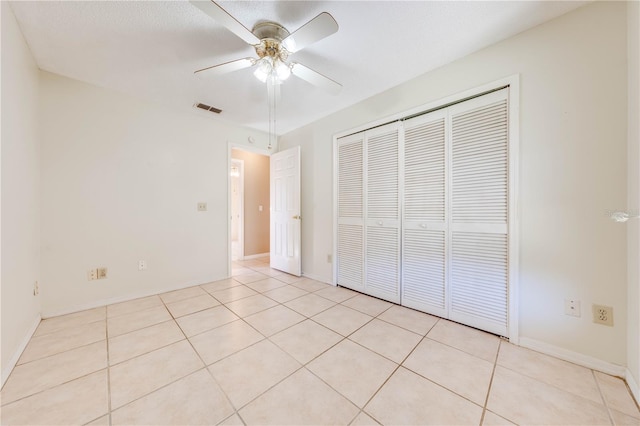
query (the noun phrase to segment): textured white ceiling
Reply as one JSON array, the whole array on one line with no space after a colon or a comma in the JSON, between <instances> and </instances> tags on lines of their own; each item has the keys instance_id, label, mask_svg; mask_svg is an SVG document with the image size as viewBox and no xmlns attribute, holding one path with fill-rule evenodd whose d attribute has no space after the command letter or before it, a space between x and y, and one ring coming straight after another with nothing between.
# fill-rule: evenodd
<instances>
[{"instance_id":1,"label":"textured white ceiling","mask_svg":"<svg viewBox=\"0 0 640 426\"><path fill-rule=\"evenodd\" d=\"M266 86L253 77L251 68L230 74L202 79L195 76L192 71L228 61L256 55L254 50L187 1L57 1L23 2L10 3L39 67L44 70L153 101L188 107L198 101L222 109L224 113L214 118L263 130L268 130ZM579 7L586 2L536 1L470 1L220 1L221 5L249 29L262 20L277 21L292 32L322 11L333 15L340 27L339 31L290 57L341 83L344 87L340 95L331 95L293 76L282 87L282 95L278 108L278 133L282 134L344 108L426 72Z\"/></svg>"}]
</instances>

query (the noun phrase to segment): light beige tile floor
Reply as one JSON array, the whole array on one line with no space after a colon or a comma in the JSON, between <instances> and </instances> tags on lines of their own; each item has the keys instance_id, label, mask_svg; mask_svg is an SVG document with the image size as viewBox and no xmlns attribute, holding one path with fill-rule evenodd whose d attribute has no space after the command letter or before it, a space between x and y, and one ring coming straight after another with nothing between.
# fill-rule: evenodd
<instances>
[{"instance_id":1,"label":"light beige tile floor","mask_svg":"<svg viewBox=\"0 0 640 426\"><path fill-rule=\"evenodd\" d=\"M496 336L347 290L270 269L267 258L233 263L233 278L63 316L42 321L0 394L0 422L4 424L181 425L204 424L342 424L347 425L410 424L502 425L517 424L575 425L640 425L640 413L623 380L507 343Z\"/></svg>"}]
</instances>

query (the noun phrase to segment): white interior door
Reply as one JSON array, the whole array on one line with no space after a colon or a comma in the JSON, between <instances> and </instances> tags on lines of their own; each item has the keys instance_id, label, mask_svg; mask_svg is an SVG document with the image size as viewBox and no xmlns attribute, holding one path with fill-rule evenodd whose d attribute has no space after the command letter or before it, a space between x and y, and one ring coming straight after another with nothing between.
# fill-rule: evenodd
<instances>
[{"instance_id":1,"label":"white interior door","mask_svg":"<svg viewBox=\"0 0 640 426\"><path fill-rule=\"evenodd\" d=\"M450 164L449 173L451 184L450 233L449 318L503 336L508 336L508 295L509 247L508 234L509 202L509 141L507 88L450 107Z\"/></svg>"},{"instance_id":2,"label":"white interior door","mask_svg":"<svg viewBox=\"0 0 640 426\"><path fill-rule=\"evenodd\" d=\"M271 267L297 276L301 276L301 233L300 190L300 146L270 155L270 202L271 206L270 223L270 263Z\"/></svg>"},{"instance_id":3,"label":"white interior door","mask_svg":"<svg viewBox=\"0 0 640 426\"><path fill-rule=\"evenodd\" d=\"M445 168L446 136L445 125L447 110L443 109L405 121L404 156L404 198L402 274L402 304L420 310L443 317L448 317L446 290L446 172Z\"/></svg>"},{"instance_id":4,"label":"white interior door","mask_svg":"<svg viewBox=\"0 0 640 426\"><path fill-rule=\"evenodd\" d=\"M338 209L337 225L338 229L337 248L337 284L359 291L364 292L364 203L363 199L364 189L363 185L364 179L364 133L343 137L338 140L338 152L337 175L338 197L337 201Z\"/></svg>"},{"instance_id":5,"label":"white interior door","mask_svg":"<svg viewBox=\"0 0 640 426\"><path fill-rule=\"evenodd\" d=\"M401 192L400 181L400 162L399 133L400 125L396 122L366 132L365 155L366 164L365 171L365 203L366 207L365 234L365 288L367 293L396 303L400 303L400 196Z\"/></svg>"}]
</instances>

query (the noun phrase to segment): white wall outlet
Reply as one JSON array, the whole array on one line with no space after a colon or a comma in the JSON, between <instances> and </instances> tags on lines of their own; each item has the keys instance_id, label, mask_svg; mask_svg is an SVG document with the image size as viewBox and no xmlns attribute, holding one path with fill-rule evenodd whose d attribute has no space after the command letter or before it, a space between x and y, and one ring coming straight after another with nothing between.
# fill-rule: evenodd
<instances>
[{"instance_id":1,"label":"white wall outlet","mask_svg":"<svg viewBox=\"0 0 640 426\"><path fill-rule=\"evenodd\" d=\"M258 207L259 212L262 212L263 211L263 207L264 206L260 205Z\"/></svg>"},{"instance_id":2,"label":"white wall outlet","mask_svg":"<svg viewBox=\"0 0 640 426\"><path fill-rule=\"evenodd\" d=\"M597 305L594 304L592 307L593 309L593 323L601 324L609 326L613 326L613 308L609 306Z\"/></svg>"},{"instance_id":3,"label":"white wall outlet","mask_svg":"<svg viewBox=\"0 0 640 426\"><path fill-rule=\"evenodd\" d=\"M197 205L197 210L200 211L207 211L207 203L205 202L199 202Z\"/></svg>"},{"instance_id":4,"label":"white wall outlet","mask_svg":"<svg viewBox=\"0 0 640 426\"><path fill-rule=\"evenodd\" d=\"M139 260L138 265L139 272L140 271L147 270L147 264L145 260Z\"/></svg>"},{"instance_id":5,"label":"white wall outlet","mask_svg":"<svg viewBox=\"0 0 640 426\"><path fill-rule=\"evenodd\" d=\"M106 267L100 267L102 268L97 268L97 279L106 279L107 277L107 273L108 271Z\"/></svg>"},{"instance_id":6,"label":"white wall outlet","mask_svg":"<svg viewBox=\"0 0 640 426\"><path fill-rule=\"evenodd\" d=\"M39 294L39 286L38 281L35 281L34 286L33 295L35 296Z\"/></svg>"},{"instance_id":7,"label":"white wall outlet","mask_svg":"<svg viewBox=\"0 0 640 426\"><path fill-rule=\"evenodd\" d=\"M331 263L332 261L332 256L333 255L329 254L327 256L327 263Z\"/></svg>"},{"instance_id":8,"label":"white wall outlet","mask_svg":"<svg viewBox=\"0 0 640 426\"><path fill-rule=\"evenodd\" d=\"M570 316L579 317L581 316L580 302L579 300L571 299L565 299L565 314Z\"/></svg>"},{"instance_id":9,"label":"white wall outlet","mask_svg":"<svg viewBox=\"0 0 640 426\"><path fill-rule=\"evenodd\" d=\"M87 274L88 280L94 280L98 279L97 271L98 270L94 268L87 271Z\"/></svg>"}]
</instances>

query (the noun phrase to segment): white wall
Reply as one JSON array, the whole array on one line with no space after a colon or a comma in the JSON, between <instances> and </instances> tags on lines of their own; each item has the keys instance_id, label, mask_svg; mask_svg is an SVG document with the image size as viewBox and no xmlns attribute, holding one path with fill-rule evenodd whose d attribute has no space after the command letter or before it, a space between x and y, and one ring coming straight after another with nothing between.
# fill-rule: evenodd
<instances>
[{"instance_id":1,"label":"white wall","mask_svg":"<svg viewBox=\"0 0 640 426\"><path fill-rule=\"evenodd\" d=\"M146 102L63 77L41 72L42 166L42 271L43 317L115 301L206 282L228 276L227 179L228 142L243 144L250 135L256 139L255 146L266 148L268 138L264 133L225 125L205 112L190 109L182 111ZM107 266L108 279L88 282L87 269ZM197 212L197 202L208 202L208 212ZM138 271L138 260L147 260L147 271Z\"/></svg>"},{"instance_id":2,"label":"white wall","mask_svg":"<svg viewBox=\"0 0 640 426\"><path fill-rule=\"evenodd\" d=\"M627 3L628 15L627 27L628 37L628 177L628 209L635 214L640 214L640 80L640 2L635 1ZM640 399L638 385L640 381L640 220L636 219L627 222L628 296L628 344L627 353L629 370L633 377L634 384L629 381L635 393L636 399Z\"/></svg>"},{"instance_id":3,"label":"white wall","mask_svg":"<svg viewBox=\"0 0 640 426\"><path fill-rule=\"evenodd\" d=\"M332 252L332 234L325 231L332 228L332 135L516 73L521 75L520 130L520 209L521 213L520 290L520 335L529 339L620 365L626 364L626 230L606 218L605 211L626 206L627 133L626 6L623 2L599 2L582 8L447 65L307 126L282 136L279 141L282 149L301 144L302 159L303 273L329 281L333 277L325 256ZM614 306L615 327L592 324L591 303ZM582 318L564 316L565 298L576 298L582 301Z\"/></svg>"},{"instance_id":4,"label":"white wall","mask_svg":"<svg viewBox=\"0 0 640 426\"><path fill-rule=\"evenodd\" d=\"M1 79L2 95L1 122L1 275L0 279L1 303L1 350L2 382L4 382L31 330L39 319L40 297L33 294L34 282L40 278L39 257L40 173L37 111L38 91L38 71L8 3L1 2L1 25L2 30L1 51L2 73Z\"/></svg>"}]
</instances>

